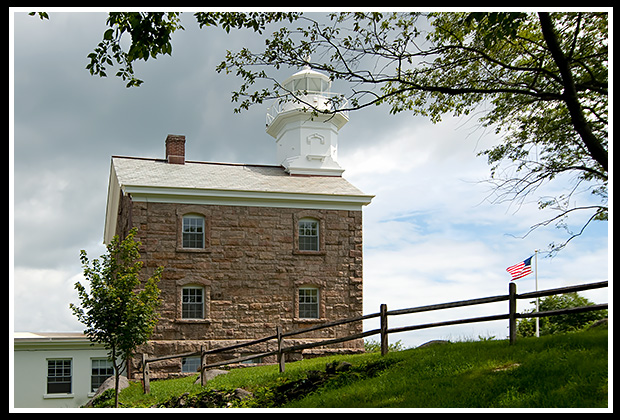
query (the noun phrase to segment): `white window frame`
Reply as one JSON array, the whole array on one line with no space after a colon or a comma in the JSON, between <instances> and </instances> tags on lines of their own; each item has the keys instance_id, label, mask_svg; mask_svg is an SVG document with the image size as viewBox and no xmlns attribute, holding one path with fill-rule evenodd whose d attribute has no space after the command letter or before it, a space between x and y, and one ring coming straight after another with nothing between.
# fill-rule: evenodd
<instances>
[{"instance_id":1,"label":"white window frame","mask_svg":"<svg viewBox=\"0 0 620 420\"><path fill-rule=\"evenodd\" d=\"M113 364L109 359L105 358L91 358L91 370L90 381L91 393L96 392L103 382L109 377L114 375ZM93 386L93 381L94 377L104 378L99 382L101 382L95 389ZM97 370L97 374L93 374L95 370ZM103 370L105 373L101 374Z\"/></svg>"},{"instance_id":2,"label":"white window frame","mask_svg":"<svg viewBox=\"0 0 620 420\"><path fill-rule=\"evenodd\" d=\"M320 225L319 220L311 218L301 218L298 223L298 251L320 251Z\"/></svg>"},{"instance_id":3,"label":"white window frame","mask_svg":"<svg viewBox=\"0 0 620 420\"><path fill-rule=\"evenodd\" d=\"M203 286L197 286L189 285L187 286L183 286L181 292L181 318L185 320L190 319L204 319L205 315L205 291ZM186 295L185 291L195 291L200 290L200 301L190 301L190 298L198 296L196 295ZM196 311L195 309L186 308L185 305L196 305L200 304L200 317L190 316L189 315L194 315ZM186 303L186 296L188 299ZM188 316L185 315L187 311Z\"/></svg>"},{"instance_id":4,"label":"white window frame","mask_svg":"<svg viewBox=\"0 0 620 420\"><path fill-rule=\"evenodd\" d=\"M182 234L181 243L183 249L203 249L205 246L205 227L206 225L204 216L193 214L187 214L182 216L181 236ZM186 234L187 236L187 243L186 240Z\"/></svg>"},{"instance_id":5,"label":"white window frame","mask_svg":"<svg viewBox=\"0 0 620 420\"><path fill-rule=\"evenodd\" d=\"M65 396L73 394L73 358L51 358L46 360L47 361L46 366L47 371L46 376L46 396ZM49 385L59 383L69 384L69 392L50 392ZM59 369L55 364L62 361L62 367L59 368L63 371L61 375L56 375ZM70 381L54 381L50 382L50 379L57 378L66 378L68 377ZM54 375L50 376L50 362L54 362L54 367L52 367ZM69 375L65 375L64 372L66 368L64 363L68 362Z\"/></svg>"},{"instance_id":6,"label":"white window frame","mask_svg":"<svg viewBox=\"0 0 620 420\"><path fill-rule=\"evenodd\" d=\"M298 315L299 319L320 319L320 292L319 288L315 287L300 287L298 290ZM305 292L311 292L307 296ZM315 301L308 301L308 299L312 299Z\"/></svg>"}]
</instances>

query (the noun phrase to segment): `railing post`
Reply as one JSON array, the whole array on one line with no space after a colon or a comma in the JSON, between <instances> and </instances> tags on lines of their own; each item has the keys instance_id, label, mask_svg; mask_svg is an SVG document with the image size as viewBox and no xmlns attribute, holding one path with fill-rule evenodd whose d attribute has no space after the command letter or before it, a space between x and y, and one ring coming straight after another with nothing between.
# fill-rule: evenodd
<instances>
[{"instance_id":1,"label":"railing post","mask_svg":"<svg viewBox=\"0 0 620 420\"><path fill-rule=\"evenodd\" d=\"M147 357L146 353L142 353L142 357L143 377L143 388L144 394L149 394L150 392L150 384L149 371L146 355Z\"/></svg>"},{"instance_id":2,"label":"railing post","mask_svg":"<svg viewBox=\"0 0 620 420\"><path fill-rule=\"evenodd\" d=\"M510 282L509 285L509 341L510 345L515 344L516 340L516 326L517 304L517 300L516 285L514 282Z\"/></svg>"},{"instance_id":3,"label":"railing post","mask_svg":"<svg viewBox=\"0 0 620 420\"><path fill-rule=\"evenodd\" d=\"M276 327L277 341L277 360L279 367L279 372L282 373L285 371L285 360L284 355L282 351L282 329L281 325Z\"/></svg>"},{"instance_id":4,"label":"railing post","mask_svg":"<svg viewBox=\"0 0 620 420\"><path fill-rule=\"evenodd\" d=\"M387 306L386 304L380 304L380 323L381 351L381 355L384 356L388 353L388 335Z\"/></svg>"},{"instance_id":5,"label":"railing post","mask_svg":"<svg viewBox=\"0 0 620 420\"><path fill-rule=\"evenodd\" d=\"M201 385L202 387L206 386L206 378L204 366L206 365L206 347L203 345L201 345L200 364L200 379Z\"/></svg>"}]
</instances>

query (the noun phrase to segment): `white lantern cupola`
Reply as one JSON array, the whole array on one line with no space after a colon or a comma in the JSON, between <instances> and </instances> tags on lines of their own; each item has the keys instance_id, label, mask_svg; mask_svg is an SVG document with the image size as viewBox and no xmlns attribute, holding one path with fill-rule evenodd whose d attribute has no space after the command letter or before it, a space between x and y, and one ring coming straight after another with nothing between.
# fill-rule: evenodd
<instances>
[{"instance_id":1,"label":"white lantern cupola","mask_svg":"<svg viewBox=\"0 0 620 420\"><path fill-rule=\"evenodd\" d=\"M267 133L276 139L277 155L277 161L291 175L341 176L344 171L337 162L338 131L348 122L348 114L344 112L321 113L322 110L330 111L334 109L333 102L328 100L335 95L330 92L331 81L328 76L313 70L307 66L290 77L281 85L294 95L295 99L281 100L268 110L267 117ZM313 108L319 111L313 113Z\"/></svg>"}]
</instances>

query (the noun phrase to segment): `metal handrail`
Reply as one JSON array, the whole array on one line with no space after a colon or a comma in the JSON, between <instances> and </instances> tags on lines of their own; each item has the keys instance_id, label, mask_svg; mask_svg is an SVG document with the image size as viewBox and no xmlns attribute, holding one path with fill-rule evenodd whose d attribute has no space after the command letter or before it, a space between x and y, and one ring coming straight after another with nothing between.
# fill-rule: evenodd
<instances>
[{"instance_id":1,"label":"metal handrail","mask_svg":"<svg viewBox=\"0 0 620 420\"><path fill-rule=\"evenodd\" d=\"M343 98L343 102L338 104L339 105L335 110L333 106L335 103L330 99L340 95L336 93L312 91L305 91L292 94L290 99L283 99L279 100L272 106L268 108L266 118L266 126L269 126L277 116L285 112L296 110L314 110L320 113L322 112L331 114L336 113L340 113L348 118L349 111L345 110L348 106L348 99ZM320 102L311 98L321 97L324 99L316 106L311 105L311 102ZM329 105L322 109L321 105Z\"/></svg>"}]
</instances>

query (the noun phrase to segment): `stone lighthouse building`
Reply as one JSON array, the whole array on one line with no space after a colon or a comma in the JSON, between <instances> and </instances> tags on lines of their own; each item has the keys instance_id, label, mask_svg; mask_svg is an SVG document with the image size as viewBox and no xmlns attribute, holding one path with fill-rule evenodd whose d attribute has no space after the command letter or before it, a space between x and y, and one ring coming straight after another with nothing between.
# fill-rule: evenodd
<instances>
[{"instance_id":1,"label":"stone lighthouse building","mask_svg":"<svg viewBox=\"0 0 620 420\"><path fill-rule=\"evenodd\" d=\"M138 228L137 238L142 244L141 252L147 276L158 266L165 266L160 284L161 294L160 320L149 342L139 350L153 357L194 352L205 346L208 350L274 334L277 325L288 331L362 314L362 208L371 202L372 196L363 193L345 179L337 158L338 133L349 120L345 113L312 115L307 104L320 108L329 106L329 80L325 75L305 68L282 83L288 90L301 92L300 100L274 104L267 116L267 133L275 138L276 166L192 161L185 153L185 135L168 135L165 141L165 157L161 159L113 156L111 160L104 239L107 244L114 235L124 236L133 227ZM196 357L158 362L150 367L153 377L196 372ZM340 337L362 331L362 322L304 334L291 341L296 343ZM304 351L299 357L336 352L356 352L364 350L362 339ZM130 367L129 376L137 375L138 361ZM246 354L232 353L220 357L235 358Z\"/></svg>"}]
</instances>

